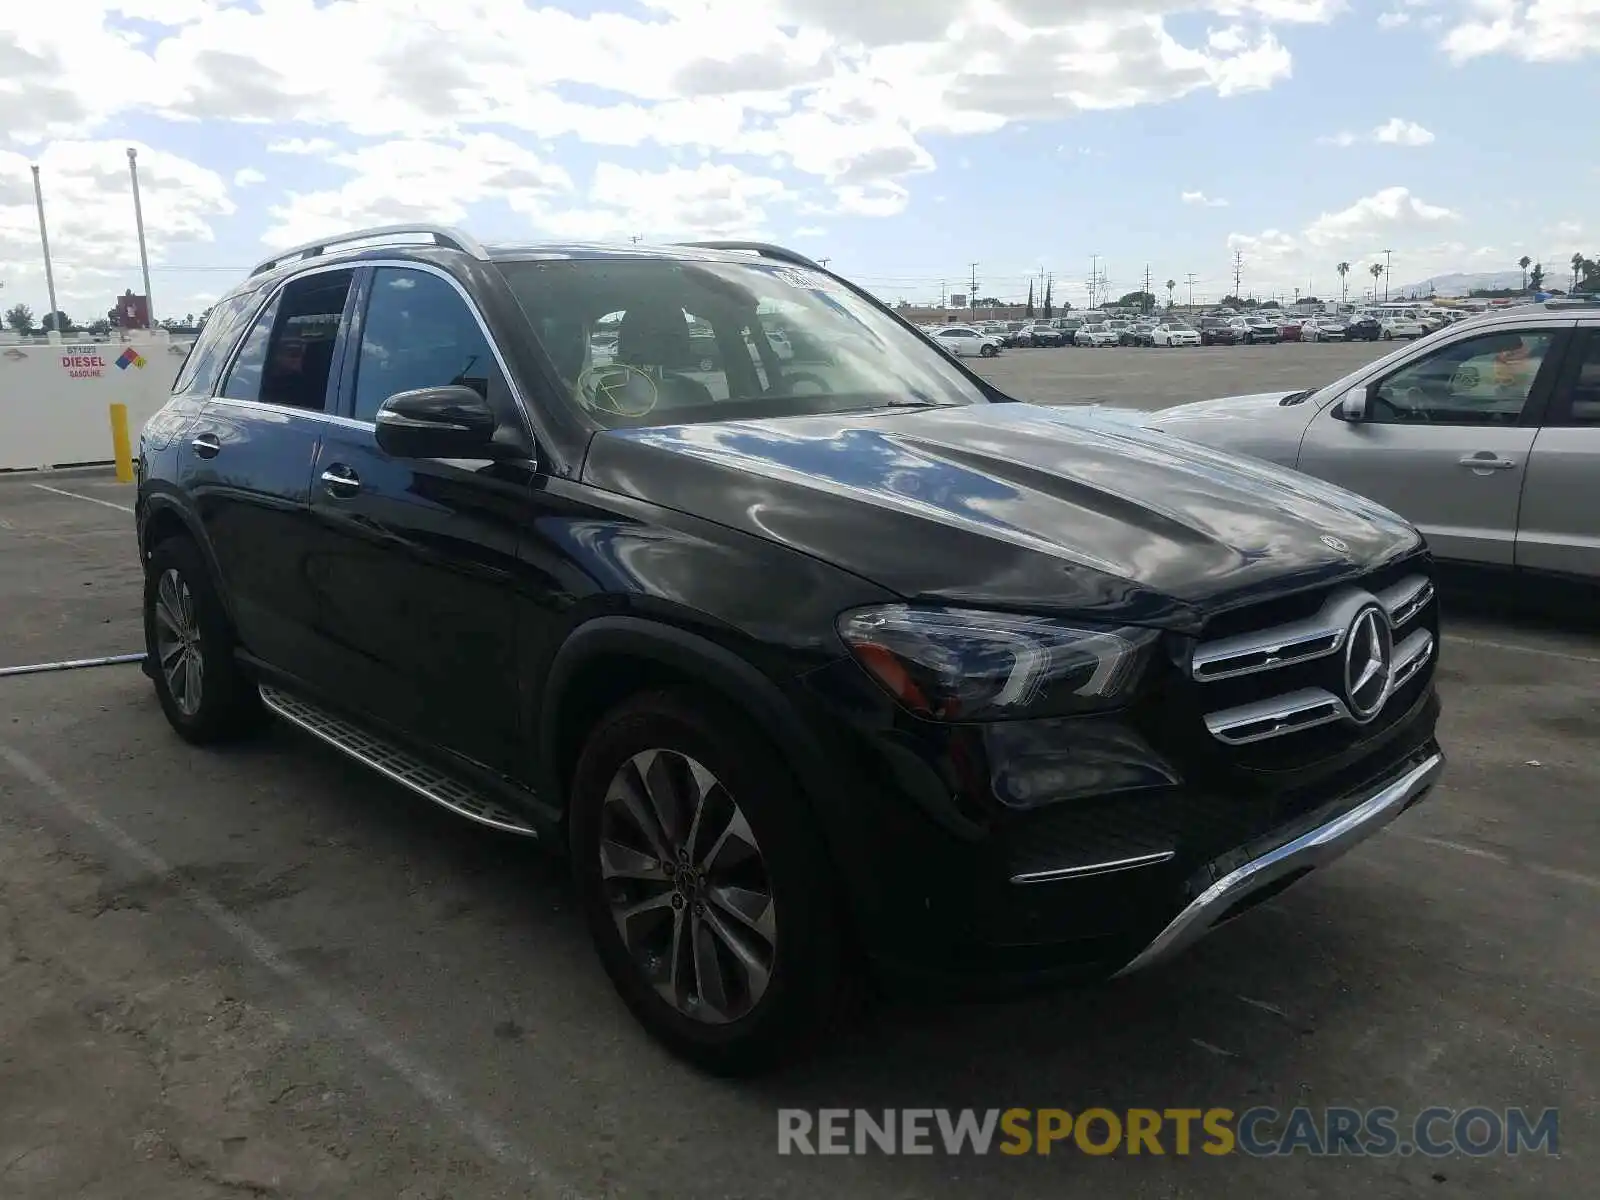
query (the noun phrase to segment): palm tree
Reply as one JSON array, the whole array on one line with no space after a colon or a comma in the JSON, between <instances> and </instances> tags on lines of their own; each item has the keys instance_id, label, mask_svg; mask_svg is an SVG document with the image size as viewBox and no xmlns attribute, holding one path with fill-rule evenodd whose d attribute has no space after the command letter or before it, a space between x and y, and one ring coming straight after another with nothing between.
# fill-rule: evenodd
<instances>
[{"instance_id":1,"label":"palm tree","mask_svg":"<svg viewBox=\"0 0 1600 1200\"><path fill-rule=\"evenodd\" d=\"M1173 294L1176 286L1176 281L1170 278L1164 285L1169 292L1169 309L1174 306L1174 298Z\"/></svg>"},{"instance_id":2,"label":"palm tree","mask_svg":"<svg viewBox=\"0 0 1600 1200\"><path fill-rule=\"evenodd\" d=\"M1374 262L1369 268L1370 273L1374 279L1374 303L1377 299L1377 282L1384 272L1384 266L1380 263Z\"/></svg>"},{"instance_id":3,"label":"palm tree","mask_svg":"<svg viewBox=\"0 0 1600 1200\"><path fill-rule=\"evenodd\" d=\"M1347 262L1340 262L1336 268L1341 280L1342 296L1343 301L1348 301L1348 288L1347 277L1352 267L1351 263Z\"/></svg>"},{"instance_id":4,"label":"palm tree","mask_svg":"<svg viewBox=\"0 0 1600 1200\"><path fill-rule=\"evenodd\" d=\"M1533 261L1529 256L1524 255L1518 262L1523 274L1522 290L1527 291L1527 281L1528 269Z\"/></svg>"}]
</instances>

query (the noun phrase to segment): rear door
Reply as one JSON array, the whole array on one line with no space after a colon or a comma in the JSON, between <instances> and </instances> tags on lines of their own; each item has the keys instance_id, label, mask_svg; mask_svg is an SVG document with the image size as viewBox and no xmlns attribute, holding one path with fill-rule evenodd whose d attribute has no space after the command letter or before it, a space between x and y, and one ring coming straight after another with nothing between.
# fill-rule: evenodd
<instances>
[{"instance_id":1,"label":"rear door","mask_svg":"<svg viewBox=\"0 0 1600 1200\"><path fill-rule=\"evenodd\" d=\"M381 403L396 392L452 384L470 386L486 398L504 423L525 426L478 313L447 275L418 266L374 267L363 282L357 328L342 384L342 407L317 449L310 500L316 530L313 559L308 565L320 647L310 682L406 733L503 773L512 769L518 711L513 587L519 538L529 515L534 462L391 458L376 445L373 422Z\"/></svg>"},{"instance_id":2,"label":"rear door","mask_svg":"<svg viewBox=\"0 0 1600 1200\"><path fill-rule=\"evenodd\" d=\"M1547 414L1533 445L1523 495L1516 544L1516 566L1580 576L1600 582L1600 326L1580 329L1566 360Z\"/></svg>"},{"instance_id":3,"label":"rear door","mask_svg":"<svg viewBox=\"0 0 1600 1200\"><path fill-rule=\"evenodd\" d=\"M1299 469L1375 499L1419 525L1439 558L1504 566L1513 565L1522 491L1532 447L1551 391L1567 331L1564 327L1546 325L1525 329L1499 329L1432 348L1381 376L1365 422L1340 421L1336 404L1314 418L1302 444Z\"/></svg>"},{"instance_id":4,"label":"rear door","mask_svg":"<svg viewBox=\"0 0 1600 1200\"><path fill-rule=\"evenodd\" d=\"M221 376L221 387L182 436L188 441L181 471L213 550L223 586L231 600L237 631L245 648L279 670L302 673L312 652L308 598L303 582L310 527L309 498L312 469L324 430L353 269L331 269L299 275L278 289L262 308Z\"/></svg>"}]
</instances>

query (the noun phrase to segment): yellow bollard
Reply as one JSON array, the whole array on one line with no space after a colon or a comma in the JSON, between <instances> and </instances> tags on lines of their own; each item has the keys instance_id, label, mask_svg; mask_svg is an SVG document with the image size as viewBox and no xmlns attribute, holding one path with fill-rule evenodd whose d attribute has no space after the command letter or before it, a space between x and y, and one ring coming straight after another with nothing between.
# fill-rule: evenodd
<instances>
[{"instance_id":1,"label":"yellow bollard","mask_svg":"<svg viewBox=\"0 0 1600 1200\"><path fill-rule=\"evenodd\" d=\"M115 478L120 483L130 483L134 481L134 473L129 430L127 408L125 404L117 403L110 405L110 419L115 467Z\"/></svg>"}]
</instances>

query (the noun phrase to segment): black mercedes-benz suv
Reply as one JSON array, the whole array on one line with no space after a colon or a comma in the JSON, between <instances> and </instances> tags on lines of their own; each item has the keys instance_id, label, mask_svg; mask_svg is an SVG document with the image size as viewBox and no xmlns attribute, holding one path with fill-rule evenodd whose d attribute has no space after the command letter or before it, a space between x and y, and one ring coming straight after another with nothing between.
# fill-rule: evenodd
<instances>
[{"instance_id":1,"label":"black mercedes-benz suv","mask_svg":"<svg viewBox=\"0 0 1600 1200\"><path fill-rule=\"evenodd\" d=\"M565 847L601 960L632 1012L673 1050L714 1071L752 1070L795 1048L828 1010L847 968L918 981L1000 983L1066 974L1110 976L1152 964L1349 847L1423 796L1442 769L1433 681L1438 626L1428 552L1416 531L1394 514L1335 487L1077 411L1020 404L974 375L857 286L790 252L764 245L486 247L450 229L367 230L277 255L218 304L140 443L137 527L145 578L146 669L171 725L194 743L239 736L273 713L462 817Z\"/></svg>"}]
</instances>

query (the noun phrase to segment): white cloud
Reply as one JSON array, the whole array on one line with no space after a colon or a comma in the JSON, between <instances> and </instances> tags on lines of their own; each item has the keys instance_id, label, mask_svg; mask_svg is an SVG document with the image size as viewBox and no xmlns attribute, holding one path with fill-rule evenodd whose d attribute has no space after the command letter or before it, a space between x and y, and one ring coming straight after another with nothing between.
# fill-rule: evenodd
<instances>
[{"instance_id":1,"label":"white cloud","mask_svg":"<svg viewBox=\"0 0 1600 1200\"><path fill-rule=\"evenodd\" d=\"M326 138L301 138L295 137L270 142L266 148L269 153L292 155L315 156L327 156L340 149L336 143Z\"/></svg>"},{"instance_id":2,"label":"white cloud","mask_svg":"<svg viewBox=\"0 0 1600 1200\"><path fill-rule=\"evenodd\" d=\"M573 189L567 172L505 138L492 134L475 134L451 143L418 139L399 139L331 155L327 161L350 172L348 180L338 188L289 195L269 211L273 222L262 238L270 245L297 244L331 232L360 227L409 222L458 222L466 219L468 205L488 199L503 200L512 210L532 214Z\"/></svg>"},{"instance_id":3,"label":"white cloud","mask_svg":"<svg viewBox=\"0 0 1600 1200\"><path fill-rule=\"evenodd\" d=\"M1414 196L1404 187L1395 186L1387 188L1357 201L1345 209L1321 215L1305 229L1305 240L1314 247L1334 247L1358 243L1370 244L1374 239L1386 237L1396 232L1436 226L1459 219L1459 214L1450 209L1428 203Z\"/></svg>"},{"instance_id":4,"label":"white cloud","mask_svg":"<svg viewBox=\"0 0 1600 1200\"><path fill-rule=\"evenodd\" d=\"M245 167L236 171L233 177L234 186L242 188L257 185L266 181L267 177L263 172L254 168Z\"/></svg>"},{"instance_id":5,"label":"white cloud","mask_svg":"<svg viewBox=\"0 0 1600 1200\"><path fill-rule=\"evenodd\" d=\"M1389 121L1373 130L1373 136L1378 143L1416 147L1431 144L1435 139L1434 134L1416 122L1408 121L1393 116Z\"/></svg>"},{"instance_id":6,"label":"white cloud","mask_svg":"<svg viewBox=\"0 0 1600 1200\"><path fill-rule=\"evenodd\" d=\"M933 165L923 138L938 133L977 133L1020 122L1165 102L1199 90L1225 95L1271 86L1291 73L1290 53L1273 34L1274 26L1328 21L1345 6L1340 0L1048 0L926 0L910 8L840 0L640 0L644 11L577 14L526 0L484 0L426 7L423 21L416 0L282 0L254 5L182 0L77 0L73 21L50 23L15 3L0 16L0 91L14 138L38 138L105 123L125 114L298 126L302 135L273 141L272 152L330 157L351 139L453 138L478 130L628 146L652 142L729 154L785 154L795 169L841 187L897 180ZM1196 42L1180 41L1168 18L1213 13L1229 24ZM136 36L116 29L111 17L155 22Z\"/></svg>"},{"instance_id":7,"label":"white cloud","mask_svg":"<svg viewBox=\"0 0 1600 1200\"><path fill-rule=\"evenodd\" d=\"M129 142L59 140L50 143L35 159L40 167L59 303L72 316L73 308L104 309L111 295L124 286L138 287L138 249L126 152ZM213 221L236 210L222 177L193 162L136 142L144 219L151 262L158 267L170 261L176 248L214 241ZM0 276L7 277L8 294L43 294L43 270L29 158L0 149Z\"/></svg>"},{"instance_id":8,"label":"white cloud","mask_svg":"<svg viewBox=\"0 0 1600 1200\"><path fill-rule=\"evenodd\" d=\"M1398 117L1393 117L1364 135L1346 131L1317 138L1320 144L1347 148L1362 143L1368 143L1417 147L1428 145L1435 140L1435 135L1418 123Z\"/></svg>"},{"instance_id":9,"label":"white cloud","mask_svg":"<svg viewBox=\"0 0 1600 1200\"><path fill-rule=\"evenodd\" d=\"M1392 11L1380 14L1377 18L1377 26L1382 29L1393 29L1409 24L1412 18L1410 13L1403 11Z\"/></svg>"},{"instance_id":10,"label":"white cloud","mask_svg":"<svg viewBox=\"0 0 1600 1200\"><path fill-rule=\"evenodd\" d=\"M1466 6L1473 15L1450 26L1442 43L1450 58L1459 63L1491 54L1507 54L1533 62L1575 60L1600 50L1600 5L1591 0L1473 0Z\"/></svg>"},{"instance_id":11,"label":"white cloud","mask_svg":"<svg viewBox=\"0 0 1600 1200\"><path fill-rule=\"evenodd\" d=\"M1182 202L1186 204L1209 207L1227 207L1229 203L1226 199L1208 197L1203 191L1182 191L1181 198Z\"/></svg>"}]
</instances>

